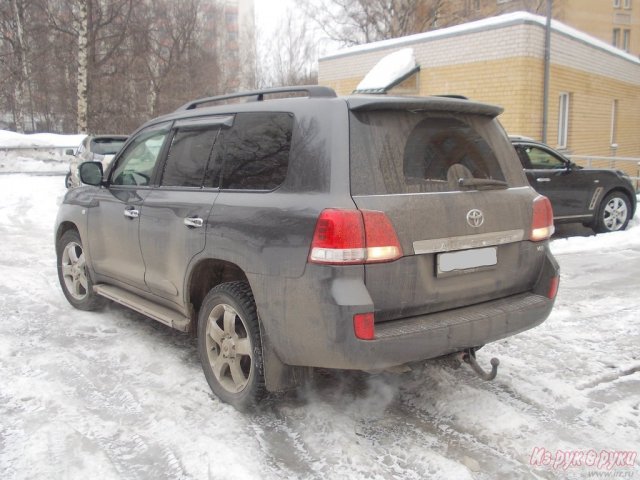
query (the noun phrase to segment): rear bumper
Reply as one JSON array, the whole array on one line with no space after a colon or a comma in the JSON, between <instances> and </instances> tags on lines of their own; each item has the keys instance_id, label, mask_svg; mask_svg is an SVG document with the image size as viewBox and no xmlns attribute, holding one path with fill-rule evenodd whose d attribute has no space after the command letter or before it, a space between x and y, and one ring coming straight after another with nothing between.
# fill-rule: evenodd
<instances>
[{"instance_id":1,"label":"rear bumper","mask_svg":"<svg viewBox=\"0 0 640 480\"><path fill-rule=\"evenodd\" d=\"M353 314L375 311L373 302L363 281L364 273L361 266L344 267L339 269L325 266L309 266L303 277L278 285L267 277L253 277L251 282L255 292L269 288L271 294L267 297L255 296L269 345L281 362L288 365L361 370L374 370L434 358L498 340L537 326L545 320L551 312L555 300L548 297L553 278L558 275L558 265L545 244L542 264L536 280L529 291L471 305L432 313L375 323L375 340L360 340L354 336Z\"/></svg>"},{"instance_id":2,"label":"rear bumper","mask_svg":"<svg viewBox=\"0 0 640 480\"><path fill-rule=\"evenodd\" d=\"M498 340L526 330L540 324L548 317L553 305L553 301L543 296L530 293L526 293L480 304L443 312L395 321L376 324L376 338L372 341L354 340L350 346L344 350L341 365L331 365L337 368L366 369L377 369L405 363L433 358Z\"/></svg>"}]
</instances>

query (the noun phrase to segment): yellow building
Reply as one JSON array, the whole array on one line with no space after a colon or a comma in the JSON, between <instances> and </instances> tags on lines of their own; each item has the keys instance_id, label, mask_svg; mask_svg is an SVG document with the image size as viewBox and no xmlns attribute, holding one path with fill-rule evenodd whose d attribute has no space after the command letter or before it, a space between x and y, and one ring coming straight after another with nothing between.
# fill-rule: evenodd
<instances>
[{"instance_id":1,"label":"yellow building","mask_svg":"<svg viewBox=\"0 0 640 480\"><path fill-rule=\"evenodd\" d=\"M401 38L348 48L319 59L319 83L333 88L340 94L350 94L366 74L381 58L400 49L412 47L420 72L399 87L398 93L426 95L437 94L461 94L475 100L501 105L506 109L500 118L509 134L519 134L541 140L543 128L543 92L545 37L545 18L522 11L465 24ZM558 21L553 21L551 32L550 75L548 103L547 143L570 154L601 156L640 157L640 59ZM634 176L638 175L636 163L624 169Z\"/></svg>"}]
</instances>

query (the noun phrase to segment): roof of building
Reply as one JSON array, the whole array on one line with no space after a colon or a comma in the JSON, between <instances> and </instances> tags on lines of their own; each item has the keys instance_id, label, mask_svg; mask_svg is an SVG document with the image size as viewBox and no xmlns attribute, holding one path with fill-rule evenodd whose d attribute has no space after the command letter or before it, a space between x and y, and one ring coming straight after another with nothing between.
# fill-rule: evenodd
<instances>
[{"instance_id":1,"label":"roof of building","mask_svg":"<svg viewBox=\"0 0 640 480\"><path fill-rule=\"evenodd\" d=\"M518 24L537 24L544 27L546 23L546 17L536 15L526 12L514 12L454 26L398 38L363 44L339 50L322 57L320 61L388 48L405 46L417 43L475 32L495 29ZM640 65L640 59L603 41L574 28L564 24L556 20L552 20L551 27L553 31L567 36L579 41L617 56L634 63Z\"/></svg>"}]
</instances>

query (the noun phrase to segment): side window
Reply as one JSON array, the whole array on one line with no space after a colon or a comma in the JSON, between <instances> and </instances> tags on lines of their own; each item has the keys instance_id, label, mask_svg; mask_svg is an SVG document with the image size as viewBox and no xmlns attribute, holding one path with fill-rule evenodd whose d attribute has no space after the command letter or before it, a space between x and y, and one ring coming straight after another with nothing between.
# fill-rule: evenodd
<instances>
[{"instance_id":1,"label":"side window","mask_svg":"<svg viewBox=\"0 0 640 480\"><path fill-rule=\"evenodd\" d=\"M161 186L202 187L205 174L209 163L213 169L212 152L219 130L219 126L210 126L205 128L191 129L178 129L173 137L162 177Z\"/></svg>"},{"instance_id":2,"label":"side window","mask_svg":"<svg viewBox=\"0 0 640 480\"><path fill-rule=\"evenodd\" d=\"M141 132L127 148L119 160L111 175L111 185L126 185L145 186L150 184L152 175L165 139L168 133L170 124L164 124L161 128L155 127L153 129Z\"/></svg>"},{"instance_id":3,"label":"side window","mask_svg":"<svg viewBox=\"0 0 640 480\"><path fill-rule=\"evenodd\" d=\"M526 147L518 145L514 147L521 164L524 169L532 169L527 152L527 147Z\"/></svg>"},{"instance_id":4,"label":"side window","mask_svg":"<svg viewBox=\"0 0 640 480\"><path fill-rule=\"evenodd\" d=\"M255 113L241 113L237 114L232 128L221 131L221 138L218 143L217 154L222 157L222 189L229 189L272 190L276 188L285 180L288 168L293 124L293 115L288 113L259 112Z\"/></svg>"},{"instance_id":5,"label":"side window","mask_svg":"<svg viewBox=\"0 0 640 480\"><path fill-rule=\"evenodd\" d=\"M535 147L530 146L528 147L523 147L528 156L533 169L562 169L566 167L565 162L545 150Z\"/></svg>"}]
</instances>

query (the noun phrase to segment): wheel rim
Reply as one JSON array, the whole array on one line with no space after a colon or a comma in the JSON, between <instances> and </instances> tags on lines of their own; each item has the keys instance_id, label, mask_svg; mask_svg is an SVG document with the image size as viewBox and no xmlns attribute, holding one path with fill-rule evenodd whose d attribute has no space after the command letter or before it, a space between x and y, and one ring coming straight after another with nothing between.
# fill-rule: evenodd
<instances>
[{"instance_id":1,"label":"wheel rim","mask_svg":"<svg viewBox=\"0 0 640 480\"><path fill-rule=\"evenodd\" d=\"M245 321L234 308L226 304L220 304L212 309L207 322L206 339L206 345L209 364L212 368L215 378L224 389L232 393L240 393L247 385L252 371L253 359L251 343Z\"/></svg>"},{"instance_id":2,"label":"wheel rim","mask_svg":"<svg viewBox=\"0 0 640 480\"><path fill-rule=\"evenodd\" d=\"M614 197L608 201L604 209L603 218L603 222L606 228L611 231L615 231L621 229L627 219L628 212L626 204L622 198Z\"/></svg>"},{"instance_id":3,"label":"wheel rim","mask_svg":"<svg viewBox=\"0 0 640 480\"><path fill-rule=\"evenodd\" d=\"M82 300L88 296L88 283L85 265L85 259L82 246L75 242L71 242L65 246L63 252L61 262L62 272L64 283L67 291L75 300Z\"/></svg>"}]
</instances>

